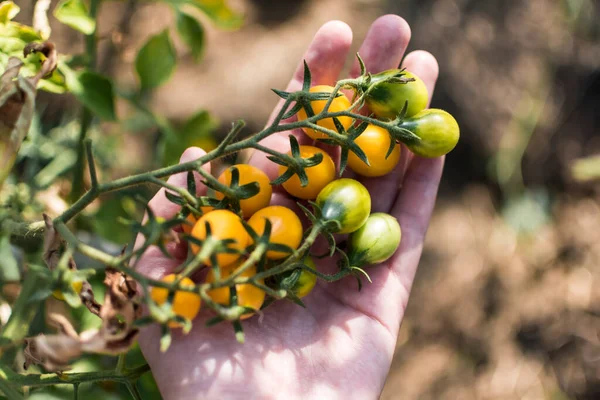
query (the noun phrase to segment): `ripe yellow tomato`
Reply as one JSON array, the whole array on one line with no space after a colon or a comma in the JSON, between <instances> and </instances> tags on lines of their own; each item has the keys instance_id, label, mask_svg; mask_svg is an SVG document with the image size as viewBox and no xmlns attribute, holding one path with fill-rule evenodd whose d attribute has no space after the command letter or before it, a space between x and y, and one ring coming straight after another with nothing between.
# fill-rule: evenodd
<instances>
[{"instance_id":1,"label":"ripe yellow tomato","mask_svg":"<svg viewBox=\"0 0 600 400\"><path fill-rule=\"evenodd\" d=\"M246 164L237 164L226 169L218 178L219 182L230 187L232 176L232 170L235 166L239 173L239 184L240 186L254 182L257 182L260 188L258 193L250 198L241 200L240 205L243 217L248 218L258 210L269 205L272 193L272 189L268 176L261 170L253 166ZM216 191L215 196L220 200L225 197L223 193Z\"/></svg>"},{"instance_id":2,"label":"ripe yellow tomato","mask_svg":"<svg viewBox=\"0 0 600 400\"><path fill-rule=\"evenodd\" d=\"M71 286L73 289L77 294L81 293L83 285L83 281L76 281L72 282ZM63 300L65 299L63 294L61 290L57 289L52 292L53 297L54 297L59 300Z\"/></svg>"},{"instance_id":3,"label":"ripe yellow tomato","mask_svg":"<svg viewBox=\"0 0 600 400\"><path fill-rule=\"evenodd\" d=\"M271 224L271 229L270 242L278 244L282 244L291 247L293 250L298 248L302 240L303 230L301 222L297 215L289 208L281 206L269 206L257 212L249 219L248 223L259 236L263 234L267 218ZM271 250L266 253L266 257L270 259L280 259L289 256L289 253Z\"/></svg>"},{"instance_id":4,"label":"ripe yellow tomato","mask_svg":"<svg viewBox=\"0 0 600 400\"><path fill-rule=\"evenodd\" d=\"M370 164L369 166L361 160L355 153L350 151L348 157L348 166L355 172L360 175L368 177L377 177L385 175L391 172L399 162L401 151L400 145L396 144L391 154L386 159L386 156L392 140L388 132L383 128L370 124L366 129L359 137L355 139L355 143L363 150Z\"/></svg>"},{"instance_id":5,"label":"ripe yellow tomato","mask_svg":"<svg viewBox=\"0 0 600 400\"><path fill-rule=\"evenodd\" d=\"M201 299L199 295L195 293L182 291L176 291L172 301L172 309L175 314L184 318L191 320L195 318L199 311L201 306ZM151 299L160 306L168 300L169 290L165 288L152 287L150 293ZM167 283L171 283L176 280L177 275L173 274L169 274L160 280ZM181 280L180 285L183 286L194 286L194 282L189 278L186 277ZM173 328L176 328L182 325L174 321L170 321L168 325Z\"/></svg>"},{"instance_id":6,"label":"ripe yellow tomato","mask_svg":"<svg viewBox=\"0 0 600 400\"><path fill-rule=\"evenodd\" d=\"M210 226L212 238L220 240L231 239L236 241L228 246L242 252L249 243L250 238L242 223L240 217L231 211L227 210L214 210L201 217L194 226L191 233L192 236L200 240L205 240L207 236L206 227L206 222ZM215 256L219 266L224 267L233 263L239 259L240 254L220 253ZM201 246L191 243L190 246L193 253L196 254L201 251ZM212 262L206 259L205 264L212 266Z\"/></svg>"},{"instance_id":7,"label":"ripe yellow tomato","mask_svg":"<svg viewBox=\"0 0 600 400\"><path fill-rule=\"evenodd\" d=\"M351 104L349 99L344 94L332 100L329 108L329 112L335 112L344 111L350 108ZM330 137L324 133L314 130L315 129L303 128L306 134L313 139L325 139ZM316 100L311 102L311 106L315 115L322 112L328 100ZM337 132L333 119L334 118L326 118L317 121L317 125ZM311 88L310 93L325 92L331 93L334 88L326 85L319 85ZM343 116L338 118L343 127L347 130L352 124L352 118ZM304 108L301 108L297 115L299 121L307 120L307 114Z\"/></svg>"},{"instance_id":8,"label":"ripe yellow tomato","mask_svg":"<svg viewBox=\"0 0 600 400\"><path fill-rule=\"evenodd\" d=\"M265 298L265 292L251 284L236 284L237 301L238 305L251 308L257 310L259 310L263 303ZM207 293L212 300L219 304L228 306L230 303L230 288L228 287L219 288L210 290ZM226 268L221 269L221 279L227 278L242 263L240 262ZM255 266L252 266L242 273L240 277L250 277L255 275L257 271ZM214 271L210 269L207 275L206 282L211 283L215 281ZM250 317L254 314L245 314L239 319L245 319ZM264 284L264 280L260 280L259 283Z\"/></svg>"},{"instance_id":9,"label":"ripe yellow tomato","mask_svg":"<svg viewBox=\"0 0 600 400\"><path fill-rule=\"evenodd\" d=\"M182 228L183 232L189 235L198 219L194 214L187 214L189 215L185 218L188 223L182 223ZM203 206L199 208L203 216L204 215L209 212L214 210L214 207L210 206Z\"/></svg>"},{"instance_id":10,"label":"ripe yellow tomato","mask_svg":"<svg viewBox=\"0 0 600 400\"><path fill-rule=\"evenodd\" d=\"M320 149L313 146L300 146L300 154L302 158L307 159L318 153L323 154L323 160L317 165L305 169L308 179L308 184L303 188L299 178L296 174L282 184L285 190L293 196L303 199L311 200L316 198L319 192L329 183L335 179L336 169L335 165L332 159L327 153ZM279 172L280 176L285 173L288 168L280 165ZM290 151L287 155L291 155Z\"/></svg>"}]
</instances>

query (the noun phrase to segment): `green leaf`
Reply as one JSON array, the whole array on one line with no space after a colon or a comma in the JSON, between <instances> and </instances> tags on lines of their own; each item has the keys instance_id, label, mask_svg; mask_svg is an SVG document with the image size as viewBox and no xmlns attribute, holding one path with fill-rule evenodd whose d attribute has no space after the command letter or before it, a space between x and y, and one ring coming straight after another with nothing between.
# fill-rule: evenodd
<instances>
[{"instance_id":1,"label":"green leaf","mask_svg":"<svg viewBox=\"0 0 600 400\"><path fill-rule=\"evenodd\" d=\"M205 44L205 32L203 27L198 20L185 13L178 11L176 23L177 30L182 39L190 50L195 61L199 61L203 53Z\"/></svg>"},{"instance_id":2,"label":"green leaf","mask_svg":"<svg viewBox=\"0 0 600 400\"><path fill-rule=\"evenodd\" d=\"M89 71L84 71L79 74L78 79L83 91L72 91L84 105L103 120L112 121L116 120L114 101L114 93L112 81L105 76Z\"/></svg>"},{"instance_id":3,"label":"green leaf","mask_svg":"<svg viewBox=\"0 0 600 400\"><path fill-rule=\"evenodd\" d=\"M19 13L20 9L14 2L10 1L5 1L0 4L0 23L5 24L11 20Z\"/></svg>"},{"instance_id":4,"label":"green leaf","mask_svg":"<svg viewBox=\"0 0 600 400\"><path fill-rule=\"evenodd\" d=\"M242 24L244 19L242 15L234 11L228 7L225 0L185 0L183 1L179 0L178 3L182 3L189 4L201 10L220 28L225 29L238 29Z\"/></svg>"},{"instance_id":5,"label":"green leaf","mask_svg":"<svg viewBox=\"0 0 600 400\"><path fill-rule=\"evenodd\" d=\"M116 120L116 116L114 102L114 89L111 79L97 73L85 70L81 72L77 73L64 64L59 64L59 68L65 77L69 91L75 95L82 104L83 104L91 111L103 120L112 121Z\"/></svg>"},{"instance_id":6,"label":"green leaf","mask_svg":"<svg viewBox=\"0 0 600 400\"><path fill-rule=\"evenodd\" d=\"M61 0L56 7L53 14L59 21L66 25L87 35L90 35L94 33L96 29L96 23L94 19L90 17L87 7L82 0Z\"/></svg>"},{"instance_id":7,"label":"green leaf","mask_svg":"<svg viewBox=\"0 0 600 400\"><path fill-rule=\"evenodd\" d=\"M157 87L166 82L171 76L176 66L176 54L169 36L168 30L161 31L161 33L151 37L139 51L135 62L136 70L139 77L142 89L149 89Z\"/></svg>"},{"instance_id":8,"label":"green leaf","mask_svg":"<svg viewBox=\"0 0 600 400\"><path fill-rule=\"evenodd\" d=\"M187 148L192 146L199 147L208 152L216 148L217 142L214 136L214 131L219 127L219 122L206 111L202 110L191 117L179 128L175 130L175 135L166 135L163 152L163 165L170 165L177 164L181 155Z\"/></svg>"},{"instance_id":9,"label":"green leaf","mask_svg":"<svg viewBox=\"0 0 600 400\"><path fill-rule=\"evenodd\" d=\"M0 236L0 260L2 260L0 263L0 282L20 281L20 275L18 265L16 260L13 255L11 248L9 237L8 234L4 236Z\"/></svg>"}]
</instances>

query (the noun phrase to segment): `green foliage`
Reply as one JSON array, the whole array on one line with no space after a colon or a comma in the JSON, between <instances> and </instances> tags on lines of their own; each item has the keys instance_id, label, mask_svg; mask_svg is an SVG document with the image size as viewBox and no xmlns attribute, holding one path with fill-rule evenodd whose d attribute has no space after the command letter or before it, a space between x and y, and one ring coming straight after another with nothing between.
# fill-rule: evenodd
<instances>
[{"instance_id":1,"label":"green foliage","mask_svg":"<svg viewBox=\"0 0 600 400\"><path fill-rule=\"evenodd\" d=\"M201 11L213 22L221 29L237 29L243 24L243 16L231 9L227 4L225 0L163 0L178 7L185 5L191 6Z\"/></svg>"},{"instance_id":2,"label":"green foliage","mask_svg":"<svg viewBox=\"0 0 600 400\"><path fill-rule=\"evenodd\" d=\"M176 54L167 29L150 38L139 51L135 63L136 71L138 75L142 89L150 89L158 87L167 81L171 76L175 69L177 61Z\"/></svg>"},{"instance_id":3,"label":"green foliage","mask_svg":"<svg viewBox=\"0 0 600 400\"><path fill-rule=\"evenodd\" d=\"M205 32L203 27L197 20L184 12L178 11L176 13L177 17L176 22L177 31L190 50L195 60L199 61L203 53L205 45Z\"/></svg>"},{"instance_id":4,"label":"green foliage","mask_svg":"<svg viewBox=\"0 0 600 400\"><path fill-rule=\"evenodd\" d=\"M14 282L20 280L20 274L16 259L13 256L8 235L0 235L0 282Z\"/></svg>"},{"instance_id":5,"label":"green foliage","mask_svg":"<svg viewBox=\"0 0 600 400\"><path fill-rule=\"evenodd\" d=\"M82 0L61 0L54 10L54 16L62 23L87 35L90 35L95 32L96 26L96 21L89 16L88 10L85 4Z\"/></svg>"},{"instance_id":6,"label":"green foliage","mask_svg":"<svg viewBox=\"0 0 600 400\"><path fill-rule=\"evenodd\" d=\"M5 1L0 4L0 23L5 24L12 19L19 13L20 9L18 6L11 1Z\"/></svg>"},{"instance_id":7,"label":"green foliage","mask_svg":"<svg viewBox=\"0 0 600 400\"><path fill-rule=\"evenodd\" d=\"M200 111L187 120L183 126L175 130L173 134L166 135L163 152L163 165L170 165L178 163L180 156L185 149L192 146L200 147L207 151L213 150L216 146L216 142L212 134L218 126L218 121L212 117L205 111Z\"/></svg>"},{"instance_id":8,"label":"green foliage","mask_svg":"<svg viewBox=\"0 0 600 400\"><path fill-rule=\"evenodd\" d=\"M72 93L91 111L99 117L110 122L116 120L114 100L114 91L112 81L107 77L97 73L87 70L83 70L79 72L75 72L69 68L66 64L61 64L59 68L66 78L68 89Z\"/></svg>"}]
</instances>

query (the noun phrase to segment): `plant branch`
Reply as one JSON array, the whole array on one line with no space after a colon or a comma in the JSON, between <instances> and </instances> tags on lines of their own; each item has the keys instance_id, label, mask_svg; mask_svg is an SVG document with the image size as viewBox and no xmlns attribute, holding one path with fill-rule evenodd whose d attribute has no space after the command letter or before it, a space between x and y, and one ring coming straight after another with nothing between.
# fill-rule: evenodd
<instances>
[{"instance_id":1,"label":"plant branch","mask_svg":"<svg viewBox=\"0 0 600 400\"><path fill-rule=\"evenodd\" d=\"M133 382L151 369L147 363L121 373L112 370L76 373L27 374L27 375L11 373L6 373L12 384L22 387L33 387L46 386L60 384L77 384L104 381L115 381L121 383ZM4 372L1 368L0 373Z\"/></svg>"}]
</instances>

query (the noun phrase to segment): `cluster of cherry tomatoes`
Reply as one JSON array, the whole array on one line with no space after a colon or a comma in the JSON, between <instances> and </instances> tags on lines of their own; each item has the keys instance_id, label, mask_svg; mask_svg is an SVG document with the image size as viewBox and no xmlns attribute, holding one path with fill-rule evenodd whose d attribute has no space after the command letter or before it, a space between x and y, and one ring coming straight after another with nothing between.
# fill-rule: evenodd
<instances>
[{"instance_id":1,"label":"cluster of cherry tomatoes","mask_svg":"<svg viewBox=\"0 0 600 400\"><path fill-rule=\"evenodd\" d=\"M228 243L228 250L205 260L204 264L209 267L206 282L215 282L215 268L219 271L220 279L225 279L246 261L246 255L255 247L254 238L263 236L269 220L270 224L269 242L279 246L264 252L261 268L268 268L282 262L301 246L306 233L301 219L292 209L279 205L271 205L272 184L264 172L251 165L237 164L226 169L218 178L218 182L231 188L234 172L236 185L258 184L259 190L253 196L239 200L239 206L234 209L216 209L210 206L202 207L199 215L190 214L183 228L184 233L197 240L189 242L192 254L199 254L207 237ZM384 261L391 257L399 246L401 235L400 227L395 217L382 213L371 213L371 200L368 190L357 180L345 178L337 179L336 165L327 151L312 145L301 145L298 156L306 160L319 154L323 157L320 163L303 169L309 181L304 186L299 176L294 174L282 183L282 187L293 197L301 201L313 201L316 219L328 225L328 233L349 233L347 253L351 263L357 267ZM427 157L436 157L447 153L456 145L459 135L458 125L451 115L442 110L426 109L429 97L426 86L417 76L406 71L392 70L369 76L369 87L362 94L369 109L377 119L397 122L399 126L417 136L419 140L406 144L414 154ZM368 163L352 152L348 154L348 167L358 175L365 177L379 177L390 173L400 161L401 146L386 128L370 123L354 141L366 156ZM240 306L258 311L265 301L266 293L251 283L235 284L235 301ZM192 320L201 308L200 296L196 293L177 291L172 300L172 309L175 314ZM308 270L315 269L313 259L301 254L300 258L309 268L302 269L291 291L298 298L306 296L314 288L317 277ZM356 123L350 116L339 116L335 122L332 117L320 119L317 123L320 127L339 132L340 123L346 132ZM231 287L218 287L207 292L213 302L226 306L231 305ZM350 109L352 104L344 94L331 99L328 112L338 112ZM168 289L155 287L151 292L152 299L159 304L166 303L168 296ZM304 132L317 143L330 136L320 131L304 127ZM315 116L324 110L327 100L312 100L310 105ZM309 91L313 93L331 93L335 88L328 86L314 86ZM251 277L257 275L257 265L243 271L242 277ZM296 115L301 122L309 117L302 107ZM183 278L180 285L194 285L190 278ZM280 165L279 176L288 172L288 166ZM216 190L215 198L223 200L227 195ZM173 282L177 276L169 275L163 281ZM404 77L402 83L389 77ZM260 285L272 283L259 280ZM248 227L255 233L250 235Z\"/></svg>"}]
</instances>

